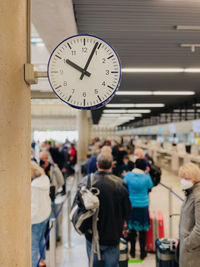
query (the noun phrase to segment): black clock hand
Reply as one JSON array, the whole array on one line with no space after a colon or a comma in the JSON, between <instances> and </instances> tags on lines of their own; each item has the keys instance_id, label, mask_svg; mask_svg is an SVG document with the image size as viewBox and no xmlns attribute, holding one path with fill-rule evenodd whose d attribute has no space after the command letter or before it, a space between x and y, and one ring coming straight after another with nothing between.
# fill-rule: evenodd
<instances>
[{"instance_id":1,"label":"black clock hand","mask_svg":"<svg viewBox=\"0 0 200 267\"><path fill-rule=\"evenodd\" d=\"M86 73L86 71L94 54L97 47L99 43L97 42L96 42L88 59L84 68L80 77L81 81Z\"/></svg>"},{"instance_id":2,"label":"black clock hand","mask_svg":"<svg viewBox=\"0 0 200 267\"><path fill-rule=\"evenodd\" d=\"M79 66L71 61L72 60L66 59L66 63L68 64L79 71L83 73L84 69ZM89 77L90 77L91 73L87 71L85 71L85 75Z\"/></svg>"}]
</instances>

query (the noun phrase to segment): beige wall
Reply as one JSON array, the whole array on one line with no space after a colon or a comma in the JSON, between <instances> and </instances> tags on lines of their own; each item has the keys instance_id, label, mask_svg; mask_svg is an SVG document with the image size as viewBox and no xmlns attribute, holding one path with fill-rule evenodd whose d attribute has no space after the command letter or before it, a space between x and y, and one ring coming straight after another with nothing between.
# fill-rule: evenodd
<instances>
[{"instance_id":1,"label":"beige wall","mask_svg":"<svg viewBox=\"0 0 200 267\"><path fill-rule=\"evenodd\" d=\"M24 64L26 61L26 0L0 0L0 95L0 188L0 266L14 267L30 266L30 177L30 172L29 168L30 160L30 90L24 81Z\"/></svg>"}]
</instances>

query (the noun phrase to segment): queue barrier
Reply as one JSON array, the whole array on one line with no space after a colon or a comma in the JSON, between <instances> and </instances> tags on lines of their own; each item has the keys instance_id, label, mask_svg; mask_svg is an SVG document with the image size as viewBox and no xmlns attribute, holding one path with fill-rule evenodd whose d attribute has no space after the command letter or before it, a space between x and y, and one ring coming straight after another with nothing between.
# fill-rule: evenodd
<instances>
[{"instance_id":1,"label":"queue barrier","mask_svg":"<svg viewBox=\"0 0 200 267\"><path fill-rule=\"evenodd\" d=\"M168 197L169 215L169 238L172 238L172 219L171 221L172 216L178 216L181 214L172 214L172 195L176 196L179 200L183 202L184 200L183 198L178 195L175 191L173 191L171 187L169 187L162 183L160 183L160 185L167 189L169 193Z\"/></svg>"}]
</instances>

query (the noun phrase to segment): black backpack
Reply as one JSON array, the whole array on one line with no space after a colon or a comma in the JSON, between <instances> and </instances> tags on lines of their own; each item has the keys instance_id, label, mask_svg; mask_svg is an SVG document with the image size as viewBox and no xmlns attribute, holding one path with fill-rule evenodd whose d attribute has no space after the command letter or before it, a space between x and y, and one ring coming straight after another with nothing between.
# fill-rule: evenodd
<instances>
[{"instance_id":1,"label":"black backpack","mask_svg":"<svg viewBox=\"0 0 200 267\"><path fill-rule=\"evenodd\" d=\"M162 172L161 171L160 167L157 166L153 164L152 164L148 167L150 167L150 169L149 173L152 179L152 181L154 185L155 186L156 186L160 183L161 177Z\"/></svg>"}]
</instances>

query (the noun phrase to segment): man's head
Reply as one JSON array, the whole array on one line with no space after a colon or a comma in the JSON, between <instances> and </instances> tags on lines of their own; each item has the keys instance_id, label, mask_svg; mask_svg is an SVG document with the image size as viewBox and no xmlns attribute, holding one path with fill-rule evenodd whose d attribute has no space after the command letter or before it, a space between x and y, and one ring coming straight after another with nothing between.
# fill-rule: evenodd
<instances>
[{"instance_id":1,"label":"man's head","mask_svg":"<svg viewBox=\"0 0 200 267\"><path fill-rule=\"evenodd\" d=\"M112 153L112 150L110 146L106 145L101 148L101 152L106 153Z\"/></svg>"},{"instance_id":2,"label":"man's head","mask_svg":"<svg viewBox=\"0 0 200 267\"><path fill-rule=\"evenodd\" d=\"M97 160L97 167L99 171L111 171L113 159L112 154L109 152L102 152L98 155Z\"/></svg>"},{"instance_id":3,"label":"man's head","mask_svg":"<svg viewBox=\"0 0 200 267\"><path fill-rule=\"evenodd\" d=\"M48 151L50 149L51 145L49 141L44 141L41 145L41 151Z\"/></svg>"},{"instance_id":4,"label":"man's head","mask_svg":"<svg viewBox=\"0 0 200 267\"><path fill-rule=\"evenodd\" d=\"M45 169L45 167L46 169L49 164L49 154L46 152L41 152L40 155L40 166Z\"/></svg>"},{"instance_id":5,"label":"man's head","mask_svg":"<svg viewBox=\"0 0 200 267\"><path fill-rule=\"evenodd\" d=\"M58 142L56 142L55 146L57 149L61 149L62 148L62 144Z\"/></svg>"},{"instance_id":6,"label":"man's head","mask_svg":"<svg viewBox=\"0 0 200 267\"><path fill-rule=\"evenodd\" d=\"M135 168L139 169L143 171L146 171L147 167L147 164L145 160L143 159L137 159L135 162Z\"/></svg>"},{"instance_id":7,"label":"man's head","mask_svg":"<svg viewBox=\"0 0 200 267\"><path fill-rule=\"evenodd\" d=\"M144 150L140 148L137 148L136 150L135 148L134 155L140 159L144 159L145 157Z\"/></svg>"},{"instance_id":8,"label":"man's head","mask_svg":"<svg viewBox=\"0 0 200 267\"><path fill-rule=\"evenodd\" d=\"M121 143L118 147L120 151L123 151L124 149L124 147Z\"/></svg>"},{"instance_id":9,"label":"man's head","mask_svg":"<svg viewBox=\"0 0 200 267\"><path fill-rule=\"evenodd\" d=\"M118 142L115 140L113 140L113 144L111 145L115 146L118 146Z\"/></svg>"},{"instance_id":10,"label":"man's head","mask_svg":"<svg viewBox=\"0 0 200 267\"><path fill-rule=\"evenodd\" d=\"M129 160L129 157L128 156L124 156L123 160L124 164L128 164Z\"/></svg>"}]
</instances>

